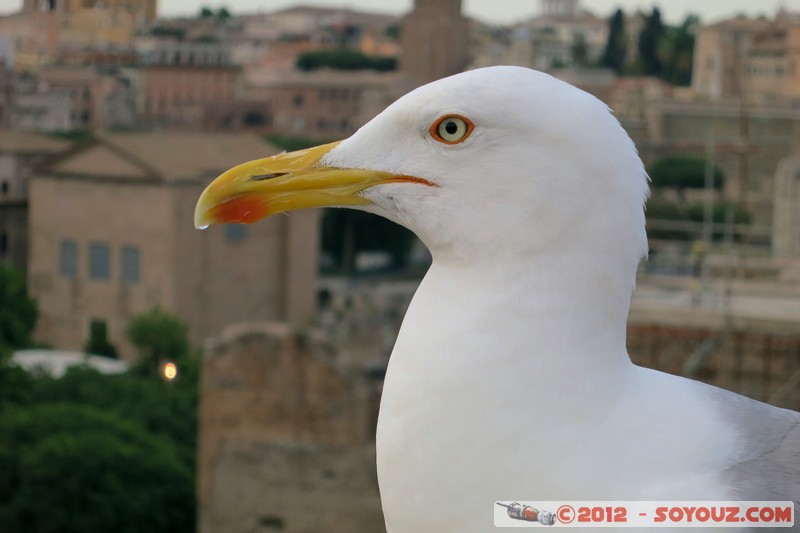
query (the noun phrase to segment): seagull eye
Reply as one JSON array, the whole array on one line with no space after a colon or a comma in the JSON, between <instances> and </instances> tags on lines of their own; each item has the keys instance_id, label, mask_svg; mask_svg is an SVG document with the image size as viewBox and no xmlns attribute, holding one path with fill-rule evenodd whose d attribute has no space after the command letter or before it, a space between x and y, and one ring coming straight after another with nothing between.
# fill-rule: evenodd
<instances>
[{"instance_id":1,"label":"seagull eye","mask_svg":"<svg viewBox=\"0 0 800 533\"><path fill-rule=\"evenodd\" d=\"M447 115L437 120L430 128L430 133L433 138L440 142L447 144L456 144L462 142L467 139L474 129L474 125L468 118L457 115Z\"/></svg>"}]
</instances>

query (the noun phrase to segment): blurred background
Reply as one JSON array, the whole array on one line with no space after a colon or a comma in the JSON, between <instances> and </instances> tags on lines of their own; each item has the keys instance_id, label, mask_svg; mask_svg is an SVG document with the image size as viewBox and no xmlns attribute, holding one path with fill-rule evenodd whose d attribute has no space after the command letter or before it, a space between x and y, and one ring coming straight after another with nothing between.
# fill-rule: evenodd
<instances>
[{"instance_id":1,"label":"blurred background","mask_svg":"<svg viewBox=\"0 0 800 533\"><path fill-rule=\"evenodd\" d=\"M0 531L7 532L315 532L384 531L374 466L374 433L384 371L403 313L432 259L413 234L383 219L345 209L298 212L248 226L230 225L196 232L191 219L199 193L219 172L244 161L347 137L405 92L435 79L480 66L508 64L537 68L579 86L609 104L638 147L653 183L647 211L650 257L641 266L629 324L629 350L635 363L712 383L779 406L800 410L800 1L726 1L651 3L632 0L519 0L499 2L420 0L401 2L319 0L315 6L289 1L237 0L211 5L185 0L15 0L0 8Z\"/></svg>"}]
</instances>

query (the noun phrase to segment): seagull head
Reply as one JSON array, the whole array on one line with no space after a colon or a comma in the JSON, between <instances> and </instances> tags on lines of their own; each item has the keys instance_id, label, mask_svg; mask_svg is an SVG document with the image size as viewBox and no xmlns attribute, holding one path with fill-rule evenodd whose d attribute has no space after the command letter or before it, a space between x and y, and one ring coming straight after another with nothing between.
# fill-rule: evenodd
<instances>
[{"instance_id":1,"label":"seagull head","mask_svg":"<svg viewBox=\"0 0 800 533\"><path fill-rule=\"evenodd\" d=\"M310 207L330 206L355 208L379 214L414 231L429 248L435 260L476 260L506 255L528 256L566 248L600 249L629 258L635 265L646 251L643 204L648 190L646 174L631 140L604 104L587 93L543 73L519 67L492 67L469 71L425 85L405 95L346 140L244 163L222 174L202 193L195 211L195 225L200 228L217 223L250 223L272 214Z\"/></svg>"}]
</instances>

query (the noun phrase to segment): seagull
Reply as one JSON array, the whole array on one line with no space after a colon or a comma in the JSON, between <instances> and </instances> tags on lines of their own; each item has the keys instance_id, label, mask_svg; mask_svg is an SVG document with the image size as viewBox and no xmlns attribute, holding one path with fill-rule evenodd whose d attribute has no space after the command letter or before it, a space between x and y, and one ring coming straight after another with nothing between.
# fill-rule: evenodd
<instances>
[{"instance_id":1,"label":"seagull","mask_svg":"<svg viewBox=\"0 0 800 533\"><path fill-rule=\"evenodd\" d=\"M217 223L250 223L272 214L308 207L339 206L373 212L412 230L430 250L433 260L407 311L387 367L376 437L378 478L387 530L391 533L493 532L493 507L497 500L558 501L686 500L793 501L795 517L800 510L800 413L770 406L713 386L633 365L626 349L626 324L638 264L648 251L643 207L649 192L647 175L633 143L606 105L585 92L545 74L527 68L502 66L477 69L429 83L402 97L346 140L245 163L222 174L201 194L194 218L198 229Z\"/></svg>"}]
</instances>

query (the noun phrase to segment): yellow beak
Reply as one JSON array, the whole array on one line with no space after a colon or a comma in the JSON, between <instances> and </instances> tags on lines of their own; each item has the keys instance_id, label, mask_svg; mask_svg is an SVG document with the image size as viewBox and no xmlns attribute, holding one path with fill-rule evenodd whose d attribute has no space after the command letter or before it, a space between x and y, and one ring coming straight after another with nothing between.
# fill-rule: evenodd
<instances>
[{"instance_id":1,"label":"yellow beak","mask_svg":"<svg viewBox=\"0 0 800 533\"><path fill-rule=\"evenodd\" d=\"M195 210L194 223L197 228L204 228L211 224L222 223L251 223L273 214L311 207L363 205L371 203L359 193L367 188L380 184L398 182L411 182L434 186L431 182L415 177L362 169L344 169L317 165L321 158L340 143L336 142L312 148L278 155L241 164L225 172L214 180L200 196Z\"/></svg>"}]
</instances>

